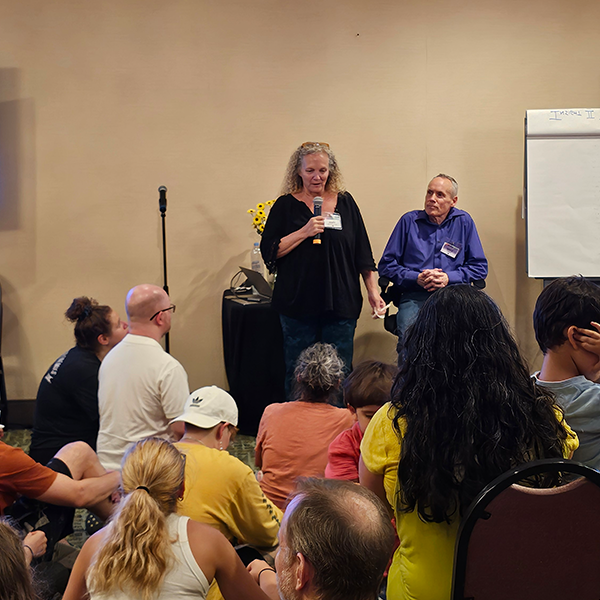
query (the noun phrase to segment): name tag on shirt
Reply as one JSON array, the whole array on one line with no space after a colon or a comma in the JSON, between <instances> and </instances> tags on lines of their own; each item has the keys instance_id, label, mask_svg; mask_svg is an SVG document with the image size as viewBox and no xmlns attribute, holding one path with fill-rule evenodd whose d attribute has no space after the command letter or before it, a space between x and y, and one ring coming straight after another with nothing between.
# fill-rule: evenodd
<instances>
[{"instance_id":1,"label":"name tag on shirt","mask_svg":"<svg viewBox=\"0 0 600 600\"><path fill-rule=\"evenodd\" d=\"M324 228L329 229L342 230L341 214L337 213L324 213Z\"/></svg>"},{"instance_id":2,"label":"name tag on shirt","mask_svg":"<svg viewBox=\"0 0 600 600\"><path fill-rule=\"evenodd\" d=\"M442 253L454 259L460 251L461 247L458 245L449 242L445 242L442 247L441 250Z\"/></svg>"}]
</instances>

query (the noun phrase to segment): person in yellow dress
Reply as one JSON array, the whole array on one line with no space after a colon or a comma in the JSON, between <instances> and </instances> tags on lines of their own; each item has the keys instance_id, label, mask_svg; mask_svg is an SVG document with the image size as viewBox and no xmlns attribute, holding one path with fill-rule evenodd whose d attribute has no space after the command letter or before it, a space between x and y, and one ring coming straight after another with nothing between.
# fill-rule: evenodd
<instances>
[{"instance_id":1,"label":"person in yellow dress","mask_svg":"<svg viewBox=\"0 0 600 600\"><path fill-rule=\"evenodd\" d=\"M360 483L370 488L392 507L400 540L388 576L387 598L391 600L449 600L451 592L454 549L460 519L478 493L493 479L517 465L541 458L570 457L578 445L578 439L566 423L552 394L535 385L500 309L485 293L465 284L438 289L424 304L414 324L407 332L403 365L392 389L391 402L383 406L371 420L361 444Z\"/></svg>"}]
</instances>

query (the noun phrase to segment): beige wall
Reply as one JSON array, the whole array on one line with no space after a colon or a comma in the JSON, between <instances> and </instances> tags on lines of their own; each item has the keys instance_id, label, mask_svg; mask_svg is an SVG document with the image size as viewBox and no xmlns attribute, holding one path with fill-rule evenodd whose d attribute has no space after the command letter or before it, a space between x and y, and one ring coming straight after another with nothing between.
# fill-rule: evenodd
<instances>
[{"instance_id":1,"label":"beige wall","mask_svg":"<svg viewBox=\"0 0 600 600\"><path fill-rule=\"evenodd\" d=\"M455 176L460 184L460 205L474 216L490 263L488 291L506 313L529 357L539 362L530 326L531 307L542 285L525 275L524 225L520 217L523 162L523 116L528 108L586 107L599 105L600 5L596 0L459 1L275 0L117 0L98 2L55 0L0 0L0 279L4 292L3 354L10 398L33 398L44 369L72 343L72 327L61 317L74 295L89 294L123 312L123 299L130 286L142 282L162 283L157 186L168 186L169 285L178 309L172 334L172 352L186 367L193 387L211 383L226 387L220 332L220 297L239 263L249 263L249 251L256 238L245 210L277 195L289 153L303 140L329 141L339 158L349 188L362 208L377 260L399 215L421 205L427 180L441 170ZM393 340L364 310L357 333L356 356L393 359Z\"/></svg>"}]
</instances>

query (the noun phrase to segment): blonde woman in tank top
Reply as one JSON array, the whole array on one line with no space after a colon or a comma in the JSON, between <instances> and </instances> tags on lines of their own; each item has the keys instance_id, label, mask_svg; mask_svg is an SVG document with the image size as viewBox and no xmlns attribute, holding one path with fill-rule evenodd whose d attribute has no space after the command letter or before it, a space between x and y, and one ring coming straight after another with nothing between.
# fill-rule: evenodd
<instances>
[{"instance_id":1,"label":"blonde woman in tank top","mask_svg":"<svg viewBox=\"0 0 600 600\"><path fill-rule=\"evenodd\" d=\"M63 600L122 600L126 599L155 600L205 598L211 581L215 578L226 600L243 597L253 600L268 600L266 596L249 575L232 546L222 534L210 526L198 523L176 514L177 499L183 495L185 461L183 455L168 441L158 438L147 438L136 443L125 455L122 466L122 479L125 496L111 522L87 541L76 561Z\"/></svg>"}]
</instances>

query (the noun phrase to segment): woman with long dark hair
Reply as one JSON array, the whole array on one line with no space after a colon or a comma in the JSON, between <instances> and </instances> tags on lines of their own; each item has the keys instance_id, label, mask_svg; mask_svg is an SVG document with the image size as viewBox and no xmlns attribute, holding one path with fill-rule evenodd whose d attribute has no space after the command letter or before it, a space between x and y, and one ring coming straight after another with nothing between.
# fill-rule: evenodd
<instances>
[{"instance_id":1,"label":"woman with long dark hair","mask_svg":"<svg viewBox=\"0 0 600 600\"><path fill-rule=\"evenodd\" d=\"M566 424L553 396L535 385L500 309L486 294L465 284L438 289L424 304L415 323L407 331L403 364L392 391L392 403L384 406L371 421L361 446L362 458L359 481L377 493L393 507L401 544L395 553L388 580L388 597L395 599L447 600L450 594L455 540L461 516L484 486L512 467L537 459L570 456L578 444L577 438Z\"/></svg>"},{"instance_id":2,"label":"woman with long dark hair","mask_svg":"<svg viewBox=\"0 0 600 600\"><path fill-rule=\"evenodd\" d=\"M127 334L127 323L120 320L119 316L110 306L98 304L96 300L83 296L74 299L64 316L74 324L75 346L56 360L44 375L38 389L30 454L35 461L45 464L66 444L77 441L86 441L95 451L99 425L98 406L98 373L103 357Z\"/></svg>"}]
</instances>

